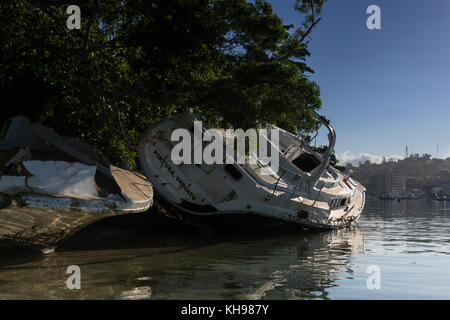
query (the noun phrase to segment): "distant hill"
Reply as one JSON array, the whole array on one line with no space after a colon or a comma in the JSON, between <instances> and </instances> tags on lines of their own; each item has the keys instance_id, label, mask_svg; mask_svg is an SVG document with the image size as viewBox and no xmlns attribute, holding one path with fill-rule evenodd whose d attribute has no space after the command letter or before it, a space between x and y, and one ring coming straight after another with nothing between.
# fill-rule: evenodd
<instances>
[{"instance_id":1,"label":"distant hill","mask_svg":"<svg viewBox=\"0 0 450 320\"><path fill-rule=\"evenodd\" d=\"M405 178L406 185L407 189L420 189L424 186L430 183L441 183L450 182L450 157L446 159L432 158L428 153L421 156L415 154L402 160L395 161L385 161L380 164L375 164L368 161L360 163L359 168L347 163L346 169L346 173L363 184L367 189L368 194L373 194L377 191L378 176L393 171L401 172Z\"/></svg>"}]
</instances>

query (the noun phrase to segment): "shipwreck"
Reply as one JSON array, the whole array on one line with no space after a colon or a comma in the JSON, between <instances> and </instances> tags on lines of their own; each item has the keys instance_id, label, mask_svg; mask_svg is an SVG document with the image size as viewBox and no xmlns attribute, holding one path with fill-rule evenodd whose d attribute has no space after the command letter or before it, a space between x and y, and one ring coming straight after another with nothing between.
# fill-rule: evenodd
<instances>
[{"instance_id":1,"label":"shipwreck","mask_svg":"<svg viewBox=\"0 0 450 320\"><path fill-rule=\"evenodd\" d=\"M185 112L164 120L148 128L142 137L140 145L139 158L140 165L158 195L166 203L180 212L183 219L206 222L229 221L231 217L238 215L242 218L259 217L274 225L278 223L294 226L300 230L313 228L332 229L349 226L361 216L365 201L365 188L359 183L330 165L336 138L335 132L329 121L313 111L315 118L328 129L329 144L324 156L316 152L309 146L308 140L300 135L293 134L275 126L270 126L266 138L270 144L270 137L277 129L279 144L272 150L278 154L279 166L276 172L266 163L257 158L243 163L225 161L211 164L179 161L171 156L176 143L171 137L174 130L181 128L194 132L194 123L201 117L191 112ZM248 220L235 219L235 225ZM224 143L224 158L229 156Z\"/></svg>"},{"instance_id":2,"label":"shipwreck","mask_svg":"<svg viewBox=\"0 0 450 320\"><path fill-rule=\"evenodd\" d=\"M22 247L43 248L56 246L82 228L100 219L111 216L145 211L153 204L153 188L143 175L111 165L103 155L86 144L74 139L61 136L51 129L42 125L33 123L27 118L18 116L12 119L4 126L0 136L0 247Z\"/></svg>"}]
</instances>

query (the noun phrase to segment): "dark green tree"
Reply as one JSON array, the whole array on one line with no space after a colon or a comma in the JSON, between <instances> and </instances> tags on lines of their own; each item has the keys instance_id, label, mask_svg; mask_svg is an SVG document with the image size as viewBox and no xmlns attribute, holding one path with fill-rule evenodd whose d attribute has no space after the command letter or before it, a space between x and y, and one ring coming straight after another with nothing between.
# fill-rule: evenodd
<instances>
[{"instance_id":1,"label":"dark green tree","mask_svg":"<svg viewBox=\"0 0 450 320\"><path fill-rule=\"evenodd\" d=\"M115 164L125 156L135 159L139 134L150 124L174 113L191 108L201 110L210 124L248 128L268 121L289 130L305 133L318 129L309 110L321 107L319 86L307 76L313 71L306 65L307 49L310 33L319 21L324 0L297 0L295 7L304 23L297 29L284 25L267 1L257 0L250 3L244 0L126 0L122 1L104 0L66 1L50 0L13 0L0 2L0 80L1 122L15 115L21 114L53 127L61 134L77 137L102 150ZM67 7L74 4L81 8L81 30L67 30Z\"/></svg>"}]
</instances>

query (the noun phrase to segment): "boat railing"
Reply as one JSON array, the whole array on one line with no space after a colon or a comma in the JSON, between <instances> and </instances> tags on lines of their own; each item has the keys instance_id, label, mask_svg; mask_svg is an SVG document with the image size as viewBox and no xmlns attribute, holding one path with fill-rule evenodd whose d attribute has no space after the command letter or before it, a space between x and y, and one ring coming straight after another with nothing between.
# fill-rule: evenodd
<instances>
[{"instance_id":1,"label":"boat railing","mask_svg":"<svg viewBox=\"0 0 450 320\"><path fill-rule=\"evenodd\" d=\"M301 175L286 168L280 165L279 164L279 169L282 173L277 177L273 176L274 179L277 179L273 192L271 196L272 197L276 191L278 187L280 181L285 174L286 173L290 174L294 180L298 179L298 183L294 186L295 185L288 184L288 189L293 189L291 196L295 194L300 186L301 186L302 181L302 177ZM257 164L262 168L269 165L268 164L264 165L258 159Z\"/></svg>"},{"instance_id":2,"label":"boat railing","mask_svg":"<svg viewBox=\"0 0 450 320\"><path fill-rule=\"evenodd\" d=\"M326 126L329 132L328 136L329 144L326 153L320 166L318 170L310 177L309 184L309 190L312 191L316 185L318 181L327 168L330 160L333 153L336 140L336 135L334 129L331 125L329 120L315 112L316 111L311 110L311 111L315 118L321 122L322 124Z\"/></svg>"}]
</instances>

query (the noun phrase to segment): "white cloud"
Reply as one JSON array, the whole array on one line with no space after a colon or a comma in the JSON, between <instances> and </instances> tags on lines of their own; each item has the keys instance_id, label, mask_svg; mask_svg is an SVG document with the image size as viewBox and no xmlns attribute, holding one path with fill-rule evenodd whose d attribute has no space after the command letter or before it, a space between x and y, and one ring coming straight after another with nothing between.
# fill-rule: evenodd
<instances>
[{"instance_id":1,"label":"white cloud","mask_svg":"<svg viewBox=\"0 0 450 320\"><path fill-rule=\"evenodd\" d=\"M368 160L372 163L378 163L376 164L382 163L383 159L383 156L368 154L370 153L362 153L357 156L349 154L348 150L344 152L336 155L340 165L345 165L349 163L355 166L358 166L360 162L363 163ZM394 161L398 161L399 159L403 159L404 157L400 155L391 155L385 157L386 161L388 161L392 159Z\"/></svg>"},{"instance_id":2,"label":"white cloud","mask_svg":"<svg viewBox=\"0 0 450 320\"><path fill-rule=\"evenodd\" d=\"M441 158L445 158L443 159L450 157L450 146L449 146L443 150L442 154L442 156L440 151L439 153L439 157Z\"/></svg>"}]
</instances>

